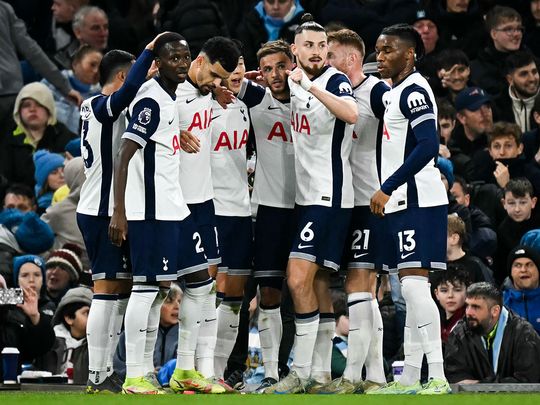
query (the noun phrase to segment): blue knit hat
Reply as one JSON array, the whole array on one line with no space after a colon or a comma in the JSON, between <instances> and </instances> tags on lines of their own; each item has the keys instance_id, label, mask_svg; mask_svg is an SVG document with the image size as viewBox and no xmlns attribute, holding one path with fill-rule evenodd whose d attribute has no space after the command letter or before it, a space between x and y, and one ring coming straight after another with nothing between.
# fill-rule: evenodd
<instances>
[{"instance_id":1,"label":"blue knit hat","mask_svg":"<svg viewBox=\"0 0 540 405\"><path fill-rule=\"evenodd\" d=\"M438 157L437 164L437 166L442 174L444 175L448 182L449 188L451 188L454 183L455 179L453 172L453 166L452 162L448 159L440 157Z\"/></svg>"},{"instance_id":2,"label":"blue knit hat","mask_svg":"<svg viewBox=\"0 0 540 405\"><path fill-rule=\"evenodd\" d=\"M81 142L80 138L75 138L67 143L65 147L65 151L70 153L72 157L77 157L81 156Z\"/></svg>"},{"instance_id":3,"label":"blue knit hat","mask_svg":"<svg viewBox=\"0 0 540 405\"><path fill-rule=\"evenodd\" d=\"M51 153L45 150L39 150L34 153L33 159L35 167L36 193L37 195L39 191L41 191L43 187L47 180L48 175L53 171L58 168L64 166L64 158L62 155L55 153Z\"/></svg>"},{"instance_id":4,"label":"blue knit hat","mask_svg":"<svg viewBox=\"0 0 540 405\"><path fill-rule=\"evenodd\" d=\"M38 254L46 251L50 249L54 242L54 233L48 224L41 220L35 212L27 212L14 233L16 239L23 252L33 254Z\"/></svg>"},{"instance_id":5,"label":"blue knit hat","mask_svg":"<svg viewBox=\"0 0 540 405\"><path fill-rule=\"evenodd\" d=\"M19 286L18 277L21 268L24 264L28 263L32 263L40 268L42 275L44 281L45 279L45 263L44 259L39 256L35 255L24 255L22 256L18 256L13 259L13 277L15 286Z\"/></svg>"}]
</instances>

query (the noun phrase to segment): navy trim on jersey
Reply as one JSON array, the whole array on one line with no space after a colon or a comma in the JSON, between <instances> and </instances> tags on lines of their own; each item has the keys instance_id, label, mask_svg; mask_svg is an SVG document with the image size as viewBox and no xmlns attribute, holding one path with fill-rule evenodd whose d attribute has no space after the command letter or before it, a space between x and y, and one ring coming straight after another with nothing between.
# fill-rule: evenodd
<instances>
[{"instance_id":1,"label":"navy trim on jersey","mask_svg":"<svg viewBox=\"0 0 540 405\"><path fill-rule=\"evenodd\" d=\"M154 79L160 86L171 98L171 99L175 101L176 99L176 95L175 93L171 94L167 88L165 86L160 79L160 78L159 74L158 76L155 76Z\"/></svg>"},{"instance_id":2,"label":"navy trim on jersey","mask_svg":"<svg viewBox=\"0 0 540 405\"><path fill-rule=\"evenodd\" d=\"M385 108L382 98L385 93L391 89L383 82L379 82L373 86L370 95L370 105L375 117L382 121L384 116Z\"/></svg>"},{"instance_id":3,"label":"navy trim on jersey","mask_svg":"<svg viewBox=\"0 0 540 405\"><path fill-rule=\"evenodd\" d=\"M126 129L124 136L129 139L137 143L142 147L145 147L148 141L156 131L160 122L160 108L156 100L146 97L139 100L132 109L132 116Z\"/></svg>"},{"instance_id":4,"label":"navy trim on jersey","mask_svg":"<svg viewBox=\"0 0 540 405\"><path fill-rule=\"evenodd\" d=\"M155 219L156 208L155 191L155 152L156 144L153 142L148 143L143 152L144 154L144 174L145 196L145 219Z\"/></svg>"},{"instance_id":5,"label":"navy trim on jersey","mask_svg":"<svg viewBox=\"0 0 540 405\"><path fill-rule=\"evenodd\" d=\"M109 122L106 124L102 124L100 149L102 170L101 182L100 201L98 211L98 216L108 216L109 210L109 203L110 193L113 176L113 157L112 153L113 133L113 128L114 122Z\"/></svg>"},{"instance_id":6,"label":"navy trim on jersey","mask_svg":"<svg viewBox=\"0 0 540 405\"><path fill-rule=\"evenodd\" d=\"M355 99L352 88L351 84L347 76L342 73L336 73L330 77L326 85L326 90L331 93L339 97L350 97L354 100Z\"/></svg>"},{"instance_id":7,"label":"navy trim on jersey","mask_svg":"<svg viewBox=\"0 0 540 405\"><path fill-rule=\"evenodd\" d=\"M343 177L343 163L341 157L341 149L344 137L345 126L345 122L336 118L332 138L332 174L333 178L332 187L332 207L341 208L342 199Z\"/></svg>"},{"instance_id":8,"label":"navy trim on jersey","mask_svg":"<svg viewBox=\"0 0 540 405\"><path fill-rule=\"evenodd\" d=\"M266 91L263 87L249 80L244 80L245 86L245 90L240 92L238 96L246 105L248 108L252 108L261 103L264 98Z\"/></svg>"},{"instance_id":9,"label":"navy trim on jersey","mask_svg":"<svg viewBox=\"0 0 540 405\"><path fill-rule=\"evenodd\" d=\"M407 181L409 187L414 181L414 176L433 159L437 158L439 147L439 143L436 125L436 119L431 101L427 92L420 86L413 84L402 91L399 103L400 109L405 118L409 119L405 149L404 160L403 164L387 179L381 187L381 189L385 194L389 195ZM417 201L416 185L414 185L416 197L409 201L412 204ZM408 199L412 196L408 194Z\"/></svg>"}]
</instances>

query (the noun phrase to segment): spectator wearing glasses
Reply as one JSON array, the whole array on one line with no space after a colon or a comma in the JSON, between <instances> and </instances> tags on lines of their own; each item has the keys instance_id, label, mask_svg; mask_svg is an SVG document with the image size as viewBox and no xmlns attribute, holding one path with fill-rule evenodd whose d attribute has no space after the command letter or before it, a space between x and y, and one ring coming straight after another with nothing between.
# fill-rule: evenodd
<instances>
[{"instance_id":1,"label":"spectator wearing glasses","mask_svg":"<svg viewBox=\"0 0 540 405\"><path fill-rule=\"evenodd\" d=\"M514 8L500 6L496 6L486 14L486 28L491 38L491 42L487 47L480 51L477 58L473 60L471 65L472 75L472 80L479 86L485 90L494 97L498 97L506 89L505 70L505 62L508 55L522 48L523 28L521 15Z\"/></svg>"}]
</instances>

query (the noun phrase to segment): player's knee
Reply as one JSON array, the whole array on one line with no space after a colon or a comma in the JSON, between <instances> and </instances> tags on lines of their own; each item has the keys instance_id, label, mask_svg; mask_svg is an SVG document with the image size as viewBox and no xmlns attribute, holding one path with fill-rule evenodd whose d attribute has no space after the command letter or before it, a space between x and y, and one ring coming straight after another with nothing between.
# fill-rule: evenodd
<instances>
[{"instance_id":1,"label":"player's knee","mask_svg":"<svg viewBox=\"0 0 540 405\"><path fill-rule=\"evenodd\" d=\"M275 288L269 287L260 287L261 300L260 305L263 307L271 307L276 306L281 304L281 291Z\"/></svg>"},{"instance_id":2,"label":"player's knee","mask_svg":"<svg viewBox=\"0 0 540 405\"><path fill-rule=\"evenodd\" d=\"M298 297L302 296L304 293L310 289L314 289L312 283L308 285L306 277L301 274L290 274L287 280L287 283L290 291L293 296Z\"/></svg>"}]
</instances>

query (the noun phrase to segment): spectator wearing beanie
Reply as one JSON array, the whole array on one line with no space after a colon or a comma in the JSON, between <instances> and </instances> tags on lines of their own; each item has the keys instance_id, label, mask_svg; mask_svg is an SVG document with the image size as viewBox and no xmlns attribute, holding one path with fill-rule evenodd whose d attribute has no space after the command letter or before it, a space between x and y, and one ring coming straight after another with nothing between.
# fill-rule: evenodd
<instances>
[{"instance_id":1,"label":"spectator wearing beanie","mask_svg":"<svg viewBox=\"0 0 540 405\"><path fill-rule=\"evenodd\" d=\"M86 330L88 314L92 299L92 290L86 287L76 287L67 291L67 292L61 300L55 313L52 321L56 338L55 343L51 350L42 357L36 361L36 368L52 372L54 374L66 374L68 368L73 368L73 382L76 384L86 384L88 377L88 346L86 338Z\"/></svg>"},{"instance_id":2,"label":"spectator wearing beanie","mask_svg":"<svg viewBox=\"0 0 540 405\"><path fill-rule=\"evenodd\" d=\"M23 256L18 256L13 259L13 274L14 286L24 289L28 288L38 295L37 309L51 320L56 306L46 297L45 282L45 261L41 256L35 255L21 255Z\"/></svg>"},{"instance_id":3,"label":"spectator wearing beanie","mask_svg":"<svg viewBox=\"0 0 540 405\"><path fill-rule=\"evenodd\" d=\"M507 265L509 277L505 281L503 285L503 295L504 305L529 321L533 326L538 334L540 334L540 288L539 283L540 253L533 248L523 245L518 245L509 253Z\"/></svg>"},{"instance_id":4,"label":"spectator wearing beanie","mask_svg":"<svg viewBox=\"0 0 540 405\"><path fill-rule=\"evenodd\" d=\"M54 308L45 300L40 299L40 286L43 282L44 267L43 260L39 256L28 255L15 258L13 262L15 286L19 286L23 289L24 297L24 304L15 306L0 306L0 351L5 347L17 347L20 353L19 365L33 362L35 358L44 354L53 346L55 338L54 332L51 324L51 320ZM3 366L0 361L0 373Z\"/></svg>"},{"instance_id":5,"label":"spectator wearing beanie","mask_svg":"<svg viewBox=\"0 0 540 405\"><path fill-rule=\"evenodd\" d=\"M63 153L65 146L69 140L75 138L75 134L71 133L63 124L57 122L54 101L51 91L42 83L34 82L23 87L17 96L14 107L13 116L15 127L11 134L0 134L7 138L5 148L5 156L0 163L0 171L6 178L9 183L23 183L34 187L34 167L32 158L35 151L44 149L54 153Z\"/></svg>"},{"instance_id":6,"label":"spectator wearing beanie","mask_svg":"<svg viewBox=\"0 0 540 405\"><path fill-rule=\"evenodd\" d=\"M46 263L46 286L47 296L54 302L58 304L68 289L77 286L83 269L80 257L82 252L79 246L72 244L66 244L61 247L63 248L52 251L49 256Z\"/></svg>"},{"instance_id":7,"label":"spectator wearing beanie","mask_svg":"<svg viewBox=\"0 0 540 405\"><path fill-rule=\"evenodd\" d=\"M36 183L35 188L35 192L37 200L37 210L38 214L42 214L51 204L54 192L59 188L65 184L64 173L64 158L62 155L42 150L34 153L35 177Z\"/></svg>"}]
</instances>

